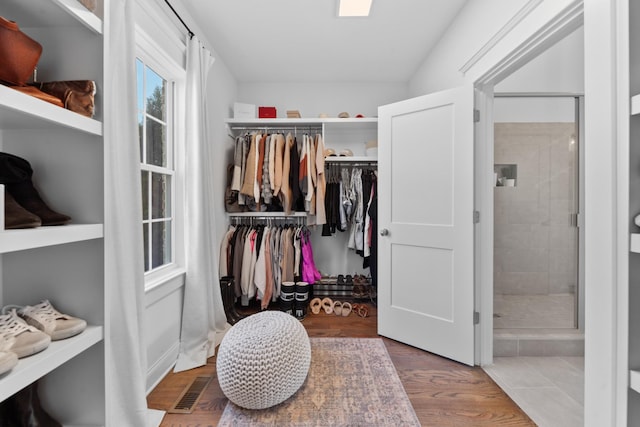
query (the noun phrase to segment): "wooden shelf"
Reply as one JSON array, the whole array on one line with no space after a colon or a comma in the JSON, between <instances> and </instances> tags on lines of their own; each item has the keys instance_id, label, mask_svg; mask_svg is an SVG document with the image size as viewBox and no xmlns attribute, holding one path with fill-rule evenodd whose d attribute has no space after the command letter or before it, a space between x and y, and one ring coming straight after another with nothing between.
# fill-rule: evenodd
<instances>
[{"instance_id":1,"label":"wooden shelf","mask_svg":"<svg viewBox=\"0 0 640 427\"><path fill-rule=\"evenodd\" d=\"M0 403L21 389L57 368L74 357L80 354L103 339L103 326L88 326L85 331L74 337L63 340L53 341L48 348L41 352L31 356L19 360L18 364L9 372L0 378Z\"/></svg>"},{"instance_id":2,"label":"wooden shelf","mask_svg":"<svg viewBox=\"0 0 640 427\"><path fill-rule=\"evenodd\" d=\"M95 239L103 237L103 224L70 224L62 226L44 226L31 229L9 230L4 230L0 231L0 253L5 253L50 246Z\"/></svg>"},{"instance_id":3,"label":"wooden shelf","mask_svg":"<svg viewBox=\"0 0 640 427\"><path fill-rule=\"evenodd\" d=\"M631 98L631 114L634 115L640 114L640 94L636 95Z\"/></svg>"},{"instance_id":4,"label":"wooden shelf","mask_svg":"<svg viewBox=\"0 0 640 427\"><path fill-rule=\"evenodd\" d=\"M13 0L2 0L2 16L17 23L21 29L26 29L34 27L51 27L53 22L57 26L63 27L64 26L69 27L81 25L87 28L94 33L98 34L102 34L103 30L103 23L101 19L82 5L76 0L45 0L35 1Z\"/></svg>"},{"instance_id":5,"label":"wooden shelf","mask_svg":"<svg viewBox=\"0 0 640 427\"><path fill-rule=\"evenodd\" d=\"M19 92L8 87L0 85L0 129L45 129L68 128L75 129L98 136L102 136L102 123L98 121Z\"/></svg>"}]
</instances>

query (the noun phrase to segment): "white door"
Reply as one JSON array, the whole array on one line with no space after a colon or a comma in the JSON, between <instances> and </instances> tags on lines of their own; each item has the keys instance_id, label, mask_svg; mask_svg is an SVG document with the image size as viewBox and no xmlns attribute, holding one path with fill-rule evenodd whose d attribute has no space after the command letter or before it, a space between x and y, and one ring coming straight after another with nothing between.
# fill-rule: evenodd
<instances>
[{"instance_id":1,"label":"white door","mask_svg":"<svg viewBox=\"0 0 640 427\"><path fill-rule=\"evenodd\" d=\"M473 198L473 88L457 88L379 107L379 211L378 334L469 365L474 365Z\"/></svg>"}]
</instances>

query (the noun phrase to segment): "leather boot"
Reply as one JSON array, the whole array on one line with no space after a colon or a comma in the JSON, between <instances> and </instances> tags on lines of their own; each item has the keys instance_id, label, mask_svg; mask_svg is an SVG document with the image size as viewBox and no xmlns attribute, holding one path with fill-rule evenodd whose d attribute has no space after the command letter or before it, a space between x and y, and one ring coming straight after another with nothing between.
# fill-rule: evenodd
<instances>
[{"instance_id":1,"label":"leather boot","mask_svg":"<svg viewBox=\"0 0 640 427\"><path fill-rule=\"evenodd\" d=\"M227 276L228 282L227 290L229 305L229 311L231 315L235 320L236 322L246 317L246 316L241 314L237 312L236 307L235 283L234 276Z\"/></svg>"},{"instance_id":2,"label":"leather boot","mask_svg":"<svg viewBox=\"0 0 640 427\"><path fill-rule=\"evenodd\" d=\"M3 404L8 404L7 413L2 415L8 415L7 420L8 422L7 427L14 425L18 427L63 427L60 423L54 419L42 408L37 391L37 382L34 382L9 398Z\"/></svg>"},{"instance_id":3,"label":"leather boot","mask_svg":"<svg viewBox=\"0 0 640 427\"><path fill-rule=\"evenodd\" d=\"M33 228L41 225L41 221L39 217L28 211L18 204L8 191L5 190L5 220L4 229L14 229Z\"/></svg>"},{"instance_id":4,"label":"leather boot","mask_svg":"<svg viewBox=\"0 0 640 427\"><path fill-rule=\"evenodd\" d=\"M69 216L53 211L42 199L32 182L33 171L28 161L17 156L7 153L0 153L0 184L5 184L7 191L12 195L16 202L31 213L36 215L40 218L42 225L63 225L68 223L71 219Z\"/></svg>"},{"instance_id":5,"label":"leather boot","mask_svg":"<svg viewBox=\"0 0 640 427\"><path fill-rule=\"evenodd\" d=\"M13 408L12 397L11 397L0 403L0 427L21 427L13 421L14 412Z\"/></svg>"},{"instance_id":6,"label":"leather boot","mask_svg":"<svg viewBox=\"0 0 640 427\"><path fill-rule=\"evenodd\" d=\"M224 310L227 321L229 324L233 325L236 323L236 319L232 315L230 311L229 302L229 275L224 277L220 278L219 285L220 283L220 289Z\"/></svg>"}]
</instances>

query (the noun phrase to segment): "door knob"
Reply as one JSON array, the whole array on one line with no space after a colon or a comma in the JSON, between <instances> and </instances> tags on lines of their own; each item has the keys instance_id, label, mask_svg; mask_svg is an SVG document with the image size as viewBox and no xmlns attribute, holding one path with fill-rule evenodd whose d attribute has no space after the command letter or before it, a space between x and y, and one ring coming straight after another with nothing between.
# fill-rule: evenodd
<instances>
[{"instance_id":1,"label":"door knob","mask_svg":"<svg viewBox=\"0 0 640 427\"><path fill-rule=\"evenodd\" d=\"M380 235L383 236L388 236L389 234L389 230L387 229L384 229L380 230Z\"/></svg>"}]
</instances>

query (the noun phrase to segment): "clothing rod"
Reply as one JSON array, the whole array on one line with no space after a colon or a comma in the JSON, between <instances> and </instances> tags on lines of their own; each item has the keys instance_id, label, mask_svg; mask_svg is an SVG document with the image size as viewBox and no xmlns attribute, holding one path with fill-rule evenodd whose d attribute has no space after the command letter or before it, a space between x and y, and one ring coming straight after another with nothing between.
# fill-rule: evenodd
<instances>
[{"instance_id":1,"label":"clothing rod","mask_svg":"<svg viewBox=\"0 0 640 427\"><path fill-rule=\"evenodd\" d=\"M165 0L165 2L169 7L171 10L188 32L190 39L192 39L195 34L194 34L181 17L169 2L168 0Z\"/></svg>"},{"instance_id":2,"label":"clothing rod","mask_svg":"<svg viewBox=\"0 0 640 427\"><path fill-rule=\"evenodd\" d=\"M322 130L322 126L297 126L293 127L287 126L281 127L283 126L277 126L270 125L262 127L256 126L236 126L229 128L232 130L305 130L303 129L312 130Z\"/></svg>"},{"instance_id":3,"label":"clothing rod","mask_svg":"<svg viewBox=\"0 0 640 427\"><path fill-rule=\"evenodd\" d=\"M330 162L325 160L325 165L328 166L335 167L333 166L344 167L360 167L364 166L369 167L377 167L377 162Z\"/></svg>"}]
</instances>

